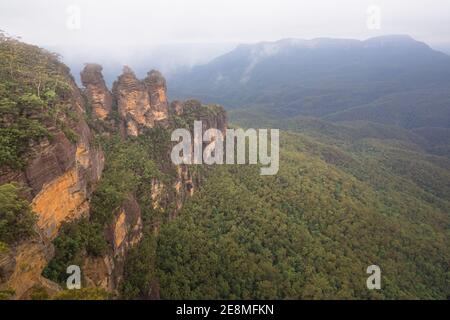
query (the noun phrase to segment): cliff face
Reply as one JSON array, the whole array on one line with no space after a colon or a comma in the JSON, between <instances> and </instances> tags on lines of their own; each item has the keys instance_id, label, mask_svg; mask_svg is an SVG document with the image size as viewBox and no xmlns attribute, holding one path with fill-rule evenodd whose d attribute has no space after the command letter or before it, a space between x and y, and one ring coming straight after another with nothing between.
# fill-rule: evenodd
<instances>
[{"instance_id":1,"label":"cliff face","mask_svg":"<svg viewBox=\"0 0 450 320\"><path fill-rule=\"evenodd\" d=\"M119 114L119 124L125 127L127 136L138 136L144 133L144 129L152 128L157 125L170 130L177 127L175 117L186 120L191 119L202 120L204 129L217 128L224 133L227 126L227 119L224 110L219 107L217 113L207 112L207 108L201 105L199 101L174 102L169 106L166 95L166 81L158 71L151 71L143 81L138 80L134 74L129 68L125 67L123 73L114 84L113 91L113 98L117 103ZM115 211L113 221L106 229L109 245L108 252L99 258L86 257L83 269L86 284L90 286L101 287L111 292L118 292L123 277L124 267L129 250L137 245L142 237L144 228L157 235L162 219L156 219L149 225L143 225L141 214L141 209L131 194L120 208ZM155 177L151 181L150 191L147 198L151 203L151 209L161 215L165 213L169 219L176 217L187 199L193 195L201 183L201 174L185 165L175 166L171 164L170 155L171 142L167 140L162 152L162 160L157 164L164 173L174 172L172 179L166 180ZM147 298L157 298L159 294L157 279L153 279Z\"/></svg>"},{"instance_id":2,"label":"cliff face","mask_svg":"<svg viewBox=\"0 0 450 320\"><path fill-rule=\"evenodd\" d=\"M106 85L101 72L103 68L97 64L86 64L85 67L81 73L81 79L82 83L85 88L85 95L92 109L92 114L94 118L98 119L105 120L111 112L112 106L112 98L111 94Z\"/></svg>"},{"instance_id":3,"label":"cliff face","mask_svg":"<svg viewBox=\"0 0 450 320\"><path fill-rule=\"evenodd\" d=\"M177 126L175 117L202 120L206 129L214 127L224 131L226 127L226 117L223 110L216 114L205 112L199 102L175 102L169 107L167 96L166 81L158 71L151 70L143 80L138 80L132 70L126 67L115 83L111 93L106 86L102 74L102 67L96 64L87 64L81 74L84 91L78 88L67 68L58 62L51 62L62 66L61 78L68 86L68 91L61 95L63 105L68 107L63 116L56 112L48 112L56 119L49 121L45 116L42 120L52 136L28 140L28 150L24 157L26 162L22 169L15 169L5 166L0 168L0 185L13 182L26 187L26 195L37 217L35 235L12 245L5 251L0 252L0 290L14 290L13 298L29 298L35 287L42 287L51 294L62 289L41 275L43 270L55 255L55 248L52 242L58 236L62 223L75 221L81 217L89 217L91 207L90 199L102 175L106 160L102 150L94 141L94 134L111 136L120 131L123 141L128 141L127 136L134 137L145 134L148 129L159 127L167 131ZM83 284L117 293L124 276L124 268L129 251L140 243L145 231L156 234L162 221L177 215L187 198L193 195L201 181L201 176L186 165L174 166L170 161L171 140L162 146L161 156L156 164L168 180L156 176L152 178L144 201L148 200L151 204L149 208L159 216L168 215L145 225L141 206L142 196L130 193L120 205L111 212L113 219L104 226L103 235L109 244L105 253L100 256L93 256L83 253L82 268ZM86 119L90 117L98 123L111 124L102 131L89 126ZM149 297L158 298L158 283L154 279ZM55 108L55 102L49 99L48 109ZM118 118L113 116L114 111L118 113Z\"/></svg>"},{"instance_id":4,"label":"cliff face","mask_svg":"<svg viewBox=\"0 0 450 320\"><path fill-rule=\"evenodd\" d=\"M116 292L123 277L124 264L127 252L138 244L142 237L143 233L143 225L141 215L141 210L133 195L129 195L117 212L112 223L106 229L106 235L111 246L106 254L100 257L86 257L83 268L84 278L87 286L102 288L110 292Z\"/></svg>"},{"instance_id":5,"label":"cliff face","mask_svg":"<svg viewBox=\"0 0 450 320\"><path fill-rule=\"evenodd\" d=\"M32 144L27 155L27 162L23 170L13 170L4 168L0 177L0 183L16 182L29 188L28 196L33 210L37 215L36 236L28 240L10 248L7 252L0 255L0 288L15 290L15 297L22 297L32 286L41 285L51 289L57 286L40 276L43 269L53 255L53 247L51 242L57 235L62 222L80 217L88 213L89 207L89 198L92 191L92 187L100 178L103 169L104 159L103 152L92 144L93 137L89 127L84 120L85 108L82 97L72 78L67 74L66 79L70 86L70 93L67 101L71 103L71 110L77 115L78 121L70 124L73 131L77 136L77 142L70 141L64 132L56 128L50 128L53 132L53 138L42 139L39 143Z\"/></svg>"},{"instance_id":6,"label":"cliff face","mask_svg":"<svg viewBox=\"0 0 450 320\"><path fill-rule=\"evenodd\" d=\"M198 100L189 100L185 101L174 101L170 104L169 111L172 118L177 117L183 119L193 119L202 121L202 128L203 132L211 128L215 128L220 130L225 136L225 131L228 125L228 121L226 113L222 107L214 106L218 109L214 113L206 112L205 108ZM202 177L186 165L178 165L176 168L176 178L173 186L175 193L173 200L175 204L175 209L170 214L171 218L176 217L186 199L194 194L194 193L200 185Z\"/></svg>"},{"instance_id":7,"label":"cliff face","mask_svg":"<svg viewBox=\"0 0 450 320\"><path fill-rule=\"evenodd\" d=\"M168 106L166 94L166 84L160 73L156 71L149 72L147 77L142 81L137 79L133 71L129 67L124 67L123 73L114 84L113 89L113 93L114 97L117 102L118 112L121 119L127 135L136 136L140 134L144 128L153 128L157 123L165 127L168 121Z\"/></svg>"},{"instance_id":8,"label":"cliff face","mask_svg":"<svg viewBox=\"0 0 450 320\"><path fill-rule=\"evenodd\" d=\"M168 118L168 109L167 90L166 81L159 71L153 70L148 72L147 76L143 81L147 90L150 100L153 115L156 122L166 121Z\"/></svg>"}]
</instances>

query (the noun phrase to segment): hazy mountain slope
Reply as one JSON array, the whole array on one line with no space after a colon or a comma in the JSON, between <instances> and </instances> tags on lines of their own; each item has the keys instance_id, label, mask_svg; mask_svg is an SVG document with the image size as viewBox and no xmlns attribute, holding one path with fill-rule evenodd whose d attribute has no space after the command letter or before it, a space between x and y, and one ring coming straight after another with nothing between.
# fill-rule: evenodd
<instances>
[{"instance_id":1,"label":"hazy mountain slope","mask_svg":"<svg viewBox=\"0 0 450 320\"><path fill-rule=\"evenodd\" d=\"M450 86L448 87L409 91L385 96L366 105L350 108L343 111L327 115L325 119L333 121L342 121L365 120L400 126L406 128L414 128L432 126L450 128Z\"/></svg>"},{"instance_id":2,"label":"hazy mountain slope","mask_svg":"<svg viewBox=\"0 0 450 320\"><path fill-rule=\"evenodd\" d=\"M450 122L448 113L450 74L450 57L406 36L383 36L364 41L329 39L299 40L289 39L271 43L261 43L253 45L243 45L205 65L196 67L186 73L180 73L168 78L173 90L168 93L175 98L195 97L224 104L228 108L252 108L252 116L262 111L266 116L279 118L301 115L321 117L330 115L330 119L347 120L359 119L401 125L406 127L427 126L448 126ZM351 108L355 108L347 113L338 113ZM410 113L417 113L412 120ZM354 110L360 110L354 116ZM382 107L383 112L378 111Z\"/></svg>"},{"instance_id":3,"label":"hazy mountain slope","mask_svg":"<svg viewBox=\"0 0 450 320\"><path fill-rule=\"evenodd\" d=\"M449 187L450 176L445 173L450 169L450 159L433 153L433 148L444 145L447 140L437 140L434 135L426 136L425 134L419 135L412 131L389 125L360 121L334 123L312 118L297 117L289 120L274 120L236 121L245 127L279 127L284 133L285 139L280 140L282 147L301 152L311 153L349 173L372 183L388 173L393 176L399 176L403 178L396 183L400 191L407 180L402 179L406 178L420 185L429 184L425 189L437 193L442 193L450 192ZM374 172L372 177L366 173L369 169ZM435 130L439 134L443 135L442 130ZM422 177L425 171L428 178ZM385 185L391 184L386 179Z\"/></svg>"}]
</instances>

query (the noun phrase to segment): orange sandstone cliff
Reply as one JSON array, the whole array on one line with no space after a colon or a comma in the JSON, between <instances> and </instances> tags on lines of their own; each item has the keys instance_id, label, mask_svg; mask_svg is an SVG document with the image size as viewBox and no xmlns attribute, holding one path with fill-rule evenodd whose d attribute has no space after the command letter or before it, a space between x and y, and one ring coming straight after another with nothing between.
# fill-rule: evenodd
<instances>
[{"instance_id":1,"label":"orange sandstone cliff","mask_svg":"<svg viewBox=\"0 0 450 320\"><path fill-rule=\"evenodd\" d=\"M76 114L77 121L70 121L63 116L59 121L76 134L77 140L71 139L66 130L50 126L52 137L30 142L23 170L0 167L0 185L11 182L27 187L27 196L37 217L35 236L12 246L5 252L0 252L0 290L13 290L13 298L28 298L31 290L37 286L42 287L51 294L61 290L60 286L43 277L41 273L54 255L53 241L57 236L62 223L89 215L91 196L101 178L106 159L102 150L94 141L95 134L105 134L105 132L96 133L87 119L113 124L108 129L120 132L123 138L138 136L155 127L168 128L175 125L174 117L184 117L186 109L193 110L202 106L195 101L168 103L166 81L158 71L151 70L143 80L139 80L131 69L125 66L110 92L102 76L102 66L95 64L86 64L80 78L85 89L80 91L66 67L64 76L71 89L65 99L71 111ZM107 252L101 257L86 257L82 266L84 283L88 286L99 287L111 292L116 292L123 277L124 264L128 251L140 242L143 234L143 225L140 206L131 193L115 212L113 221L105 227L104 233L109 245ZM154 210L168 211L169 218L176 216L182 207L185 200L194 193L201 179L185 165L173 166L167 153L163 162L159 164L163 169L175 172L175 179L169 183L156 178L152 180L148 196ZM205 129L213 127L224 131L227 125L226 114L222 113L203 117ZM158 298L157 283L149 297ZM150 232L158 232L159 226L157 222ZM117 112L118 118L113 118L113 112ZM168 141L167 150L172 144Z\"/></svg>"}]
</instances>

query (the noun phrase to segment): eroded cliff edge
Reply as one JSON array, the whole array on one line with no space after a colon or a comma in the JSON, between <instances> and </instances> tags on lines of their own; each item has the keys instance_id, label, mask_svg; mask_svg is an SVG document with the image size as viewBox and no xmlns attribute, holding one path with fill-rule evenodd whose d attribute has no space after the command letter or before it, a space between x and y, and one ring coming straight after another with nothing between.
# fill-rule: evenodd
<instances>
[{"instance_id":1,"label":"eroded cliff edge","mask_svg":"<svg viewBox=\"0 0 450 320\"><path fill-rule=\"evenodd\" d=\"M14 82L7 77L2 68L2 79L3 83L9 80L10 87L3 97L13 102L16 109L2 115L2 124L6 130L16 125L25 132L34 128L19 126L28 119L46 133L42 137L28 140L21 158L24 164L11 163L3 164L0 169L0 185L15 183L23 188L24 196L29 200L37 218L34 235L26 240L13 243L0 253L0 275L1 289L13 290L15 297L21 297L35 285L43 285L56 290L57 286L52 284L41 276L41 272L53 253L52 241L57 235L63 221L79 218L89 213L89 199L96 182L100 179L104 164L104 156L102 150L93 143L93 135L85 119L86 111L84 100L67 67L60 63L54 56L35 47L25 45L18 42L9 43L2 41L0 45L3 52L16 49L16 55L11 58L10 64L15 66L10 75ZM38 90L27 88L28 80L32 83L39 81ZM34 57L38 62L27 60ZM38 64L39 70L32 69Z\"/></svg>"},{"instance_id":2,"label":"eroded cliff edge","mask_svg":"<svg viewBox=\"0 0 450 320\"><path fill-rule=\"evenodd\" d=\"M151 70L144 79L139 80L131 69L126 66L110 92L105 83L102 74L102 67L96 64L87 64L81 74L83 89L77 87L68 69L54 56L37 48L14 41L14 45L19 46L27 62L24 67L30 69L34 65L27 50L47 61L41 67L48 68L48 75L58 74L57 81L63 81L65 89L55 93L60 105L64 105L64 112L55 112L55 104L45 100L42 107L53 119L41 119L32 112L27 113L28 107L26 103L22 106L26 116L42 122L51 134L47 136L29 139L26 151L22 156L26 163L20 168L5 164L1 166L0 185L11 183L26 187L24 193L37 217L34 236L11 244L0 253L0 291L11 292L11 298L31 298L36 288L51 296L63 289L66 263L78 263L82 270L83 287L101 288L118 296L127 268L127 261L130 251L138 249L142 242L154 237L157 233L161 224L177 215L186 199L192 195L201 183L202 175L200 169L172 165L170 159L170 130L187 124L194 119L203 120L205 129L213 127L224 131L227 125L226 115L221 107L208 108L195 101L169 103L165 79L158 71ZM61 244L67 239L74 242L74 229L89 225L96 225L88 231L97 233L77 247L70 258L61 259ZM135 185L124 187L114 179L115 171L123 170L126 178L128 168L137 182L129 180ZM144 293L146 298L158 298L157 277L149 280ZM2 121L7 125L15 121L14 114L2 114ZM121 195L113 202L106 191L112 188ZM13 46L5 41L1 41L2 50L12 50ZM110 201L110 205L103 206L98 203ZM124 164L118 163L122 154ZM10 71L3 68L2 75ZM143 166L137 157L142 157ZM88 236L81 231L83 238Z\"/></svg>"},{"instance_id":3,"label":"eroded cliff edge","mask_svg":"<svg viewBox=\"0 0 450 320\"><path fill-rule=\"evenodd\" d=\"M167 88L165 78L156 70L149 71L144 79L139 80L129 67L124 67L123 72L114 83L112 93L102 92L102 96L112 95L112 111L103 120L110 124L112 129L100 129L101 135L107 143L105 149L111 148L109 142L119 135L126 143L125 149L130 152L145 150L146 155L156 167L156 171L145 180L142 185L126 193L120 205L112 209L113 213L105 228L105 234L108 241L107 249L99 256L84 256L83 262L84 278L86 285L104 289L110 292L119 293L126 269L128 251L135 250L143 238L152 238L158 231L161 223L176 217L186 199L193 195L200 184L202 177L201 170L183 165L173 165L169 156L173 144L170 140L170 131L181 127L190 128L194 120L202 120L205 129L216 128L224 132L227 126L227 119L224 110L218 106L203 106L199 101L175 101L170 104L167 97ZM104 91L102 77L91 82L84 82L86 89L100 83L94 90L86 90L87 100L94 102L95 98L89 94ZM150 282L141 297L148 298L159 298L156 276ZM112 153L107 151L107 165L108 155L117 156L120 151L114 147ZM86 65L81 77L92 69L92 65ZM114 175L121 171L120 167L115 169ZM141 171L145 169L137 167L131 170ZM101 77L101 73L96 74Z\"/></svg>"}]
</instances>

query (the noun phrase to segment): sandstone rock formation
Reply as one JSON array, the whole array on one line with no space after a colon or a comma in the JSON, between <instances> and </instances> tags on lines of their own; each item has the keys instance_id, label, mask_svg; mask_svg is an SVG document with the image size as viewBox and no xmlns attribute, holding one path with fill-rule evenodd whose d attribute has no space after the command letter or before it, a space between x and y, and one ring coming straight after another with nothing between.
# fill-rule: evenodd
<instances>
[{"instance_id":1,"label":"sandstone rock formation","mask_svg":"<svg viewBox=\"0 0 450 320\"><path fill-rule=\"evenodd\" d=\"M155 116L155 121L162 121L167 120L168 116L168 109L167 90L166 81L159 71L151 70L147 75L147 76L144 80L145 85L150 98L150 102L154 116Z\"/></svg>"},{"instance_id":2,"label":"sandstone rock formation","mask_svg":"<svg viewBox=\"0 0 450 320\"><path fill-rule=\"evenodd\" d=\"M202 121L203 127L203 132L210 128L217 128L224 134L227 127L228 123L227 115L225 111L221 106L216 105L214 106L218 111L213 113L201 112L200 113L196 120ZM183 102L175 101L171 104L171 108L173 112L182 117L188 117L190 113L195 113L196 110L199 110L203 107L200 101L193 99L191 100L187 100Z\"/></svg>"},{"instance_id":3,"label":"sandstone rock formation","mask_svg":"<svg viewBox=\"0 0 450 320\"><path fill-rule=\"evenodd\" d=\"M135 74L130 68L125 66L123 72L113 86L113 93L117 103L118 111L126 130L127 135L136 136L146 128L153 128L156 124L167 125L168 115L168 106L166 94L166 86L165 81L159 72L155 71L149 72L145 80L141 81L137 79Z\"/></svg>"},{"instance_id":4,"label":"sandstone rock formation","mask_svg":"<svg viewBox=\"0 0 450 320\"><path fill-rule=\"evenodd\" d=\"M183 112L183 102L176 100L170 104L170 109L173 114L177 116L180 116Z\"/></svg>"},{"instance_id":5,"label":"sandstone rock formation","mask_svg":"<svg viewBox=\"0 0 450 320\"><path fill-rule=\"evenodd\" d=\"M84 278L88 286L99 287L109 291L117 293L118 288L123 276L124 263L126 258L127 252L132 248L138 244L142 237L142 224L141 211L139 205L133 196L129 195L115 216L113 223L107 227L106 231L109 241L112 245L106 254L101 257L88 257L85 261L83 268L84 274Z\"/></svg>"},{"instance_id":6,"label":"sandstone rock formation","mask_svg":"<svg viewBox=\"0 0 450 320\"><path fill-rule=\"evenodd\" d=\"M85 94L92 109L92 113L93 117L98 119L105 120L111 112L112 104L112 98L111 94L108 89L103 78L102 72L102 67L97 64L86 64L84 68L81 73L81 79L82 83L85 88Z\"/></svg>"},{"instance_id":7,"label":"sandstone rock formation","mask_svg":"<svg viewBox=\"0 0 450 320\"><path fill-rule=\"evenodd\" d=\"M108 90L102 75L102 67L96 64L87 64L81 74L86 101L67 70L66 78L71 87L69 100L71 109L77 116L78 121L70 121L65 118L59 120L77 135L76 142L68 137L63 129L51 127L52 138L31 142L26 165L23 170L0 168L0 184L15 182L28 187L28 195L33 211L37 213L36 236L15 245L6 252L0 253L0 290L14 290L14 298L26 298L36 286L45 288L49 293L60 290L58 285L41 276L42 271L55 254L52 242L57 236L62 223L74 220L89 214L91 195L102 174L105 160L102 150L93 143L93 134L85 119L87 107L85 101L89 103L92 109L92 118L106 121L113 110L113 106L117 105L118 119L110 118L109 135L115 130L123 130L122 137L142 135L145 130L159 126L168 127L174 124L173 115L191 118L194 110L201 110L194 116L203 121L204 130L215 127L224 132L227 125L226 112L213 113L205 112L198 101L175 102L169 107L167 96L166 81L158 71L151 70L143 80L139 80L131 69L126 66L113 87L112 93ZM100 287L117 294L121 280L128 251L139 243L143 235L143 225L140 206L131 193L115 212L113 222L105 226L105 233L110 246L102 257L86 257L83 263L83 279L88 286ZM169 182L153 178L148 196L154 210L168 213L170 219L178 214L187 198L193 195L201 180L198 173L191 171L187 165L173 166L167 153L167 159L161 165L162 171L175 172L174 179ZM159 296L157 279L152 282L149 297L157 298ZM146 227L158 233L160 221L155 221L152 225ZM171 144L169 140L166 148L170 149Z\"/></svg>"},{"instance_id":8,"label":"sandstone rock formation","mask_svg":"<svg viewBox=\"0 0 450 320\"><path fill-rule=\"evenodd\" d=\"M48 281L41 276L41 272L53 255L53 247L51 242L56 236L63 221L77 218L88 213L89 207L89 198L92 191L92 187L100 178L104 163L103 152L97 147L92 144L92 135L90 129L84 119L84 103L78 88L68 74L67 79L71 86L72 109L78 116L79 120L73 125L72 130L78 135L78 140L75 144L69 140L64 133L57 128L53 128L53 140L44 139L39 144L32 146L25 169L21 171L11 171L1 172L0 183L16 182L28 187L32 208L37 214L38 219L36 228L37 236L12 248L7 252L0 255L0 288L13 289L16 297L21 297L31 288L36 285L51 287Z\"/></svg>"}]
</instances>

